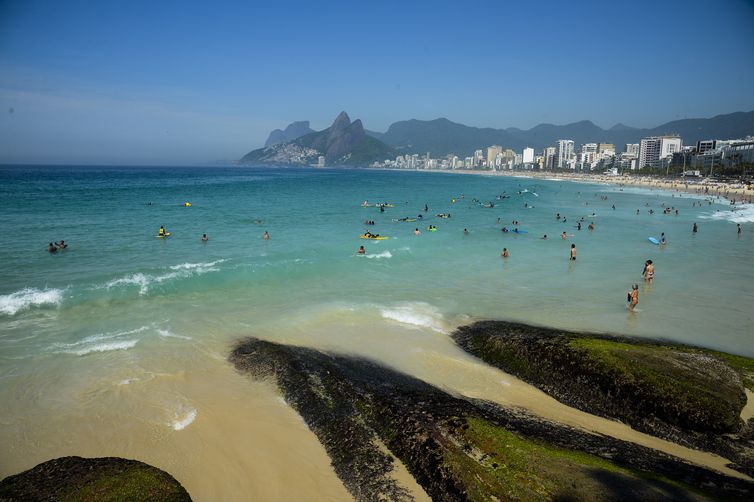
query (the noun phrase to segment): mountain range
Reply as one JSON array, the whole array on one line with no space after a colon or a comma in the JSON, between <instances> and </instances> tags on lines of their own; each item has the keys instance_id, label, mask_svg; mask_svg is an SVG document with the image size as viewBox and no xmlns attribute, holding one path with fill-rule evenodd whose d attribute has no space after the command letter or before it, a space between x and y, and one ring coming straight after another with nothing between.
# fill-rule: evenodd
<instances>
[{"instance_id":1,"label":"mountain range","mask_svg":"<svg viewBox=\"0 0 754 502\"><path fill-rule=\"evenodd\" d=\"M288 125L285 130L276 129L271 132L264 146L269 147L276 144L289 142L307 134L309 134L316 131L310 128L310 121L297 121Z\"/></svg>"},{"instance_id":2,"label":"mountain range","mask_svg":"<svg viewBox=\"0 0 754 502\"><path fill-rule=\"evenodd\" d=\"M360 120L348 124L355 129L350 133L349 140L330 140L339 147L332 150L322 149L329 144L322 137L341 134L348 116L343 111L331 127L321 132L304 134L285 143L280 143L275 147L279 149L284 145L295 145L312 148L325 155L328 165L362 165L400 154L430 154L437 157L453 154L463 157L473 155L474 150L483 149L491 145L498 145L520 151L526 146L538 150L555 145L558 139L572 139L576 145L592 142L613 143L619 152L626 143L637 143L644 137L668 134L679 134L686 145L695 144L698 140L740 138L754 134L754 111L718 115L711 118L682 119L668 122L653 128L633 128L619 123L608 129L604 129L587 120L564 125L540 124L527 130L511 127L502 129L473 127L451 121L445 118L430 120L406 120L393 123L385 133L364 130ZM277 130L271 133L268 143L276 131L286 134L296 124L305 124L308 129L308 122L295 122L283 131ZM250 152L241 162L260 162L254 159L258 154L249 158ZM358 145L357 151L350 152L349 148ZM366 143L363 136L375 140ZM274 152L268 152L267 156L273 156Z\"/></svg>"},{"instance_id":3,"label":"mountain range","mask_svg":"<svg viewBox=\"0 0 754 502\"><path fill-rule=\"evenodd\" d=\"M323 156L328 166L363 166L378 160L384 160L388 158L394 158L399 153L381 141L367 134L364 129L361 120L358 119L352 122L346 112L341 112L330 127L322 131L308 133L289 141L270 145L250 152L241 159L240 163L251 163L296 164L309 165L317 162L319 156ZM288 126L287 131L292 127Z\"/></svg>"}]
</instances>

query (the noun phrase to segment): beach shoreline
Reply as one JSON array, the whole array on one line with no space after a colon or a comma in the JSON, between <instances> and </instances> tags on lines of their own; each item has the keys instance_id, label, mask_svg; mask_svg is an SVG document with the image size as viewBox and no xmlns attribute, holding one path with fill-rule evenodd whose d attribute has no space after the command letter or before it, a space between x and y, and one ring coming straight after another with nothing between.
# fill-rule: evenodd
<instances>
[{"instance_id":1,"label":"beach shoreline","mask_svg":"<svg viewBox=\"0 0 754 502\"><path fill-rule=\"evenodd\" d=\"M679 193L687 193L704 197L724 199L735 205L754 203L754 188L748 188L742 183L713 182L705 178L665 178L653 176L625 175L613 175L593 173L578 173L542 171L496 171L469 169L448 170L442 169L422 169L414 172L427 172L489 176L502 176L516 178L575 182L644 188ZM404 169L376 169L378 170L407 171Z\"/></svg>"}]
</instances>

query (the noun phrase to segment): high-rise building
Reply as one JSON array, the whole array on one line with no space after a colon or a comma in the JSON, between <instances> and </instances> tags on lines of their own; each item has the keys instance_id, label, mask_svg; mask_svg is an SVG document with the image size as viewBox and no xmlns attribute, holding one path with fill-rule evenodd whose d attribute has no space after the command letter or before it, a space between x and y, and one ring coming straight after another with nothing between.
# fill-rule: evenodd
<instances>
[{"instance_id":1,"label":"high-rise building","mask_svg":"<svg viewBox=\"0 0 754 502\"><path fill-rule=\"evenodd\" d=\"M498 154L502 154L502 147L498 145L494 145L487 148L487 165L491 167L495 165L495 160Z\"/></svg>"},{"instance_id":2,"label":"high-rise building","mask_svg":"<svg viewBox=\"0 0 754 502\"><path fill-rule=\"evenodd\" d=\"M522 163L524 164L533 163L534 161L534 149L528 147L523 149L522 159Z\"/></svg>"},{"instance_id":3,"label":"high-rise building","mask_svg":"<svg viewBox=\"0 0 754 502\"><path fill-rule=\"evenodd\" d=\"M660 144L661 142L659 137L650 137L641 139L639 149L639 163L638 165L640 169L646 166L653 166L659 161L660 153Z\"/></svg>"},{"instance_id":4,"label":"high-rise building","mask_svg":"<svg viewBox=\"0 0 754 502\"><path fill-rule=\"evenodd\" d=\"M325 157L323 156L318 156L318 160L317 165L319 167L324 167L325 165Z\"/></svg>"},{"instance_id":5,"label":"high-rise building","mask_svg":"<svg viewBox=\"0 0 754 502\"><path fill-rule=\"evenodd\" d=\"M601 154L605 154L614 155L616 150L614 144L606 143L599 143L597 150L597 153ZM613 153L608 153L611 152Z\"/></svg>"},{"instance_id":6,"label":"high-rise building","mask_svg":"<svg viewBox=\"0 0 754 502\"><path fill-rule=\"evenodd\" d=\"M483 162L484 160L483 155L483 151L480 149L476 150L475 150L473 158L474 158L473 164L475 168L476 167L480 166Z\"/></svg>"},{"instance_id":7,"label":"high-rise building","mask_svg":"<svg viewBox=\"0 0 754 502\"><path fill-rule=\"evenodd\" d=\"M716 140L705 140L697 142L696 151L697 154L703 154L709 150L714 150L716 147Z\"/></svg>"},{"instance_id":8,"label":"high-rise building","mask_svg":"<svg viewBox=\"0 0 754 502\"><path fill-rule=\"evenodd\" d=\"M556 147L546 147L543 153L544 161L544 169L552 169L556 167L557 163L557 151Z\"/></svg>"},{"instance_id":9,"label":"high-rise building","mask_svg":"<svg viewBox=\"0 0 754 502\"><path fill-rule=\"evenodd\" d=\"M626 155L626 157L632 157L637 158L639 155L640 146L637 142L637 144L627 144L626 143L624 152Z\"/></svg>"},{"instance_id":10,"label":"high-rise building","mask_svg":"<svg viewBox=\"0 0 754 502\"><path fill-rule=\"evenodd\" d=\"M661 160L665 159L682 150L682 141L680 137L676 136L663 136L655 137L643 138L640 143L639 150L639 169L648 166L654 167L658 165Z\"/></svg>"},{"instance_id":11,"label":"high-rise building","mask_svg":"<svg viewBox=\"0 0 754 502\"><path fill-rule=\"evenodd\" d=\"M574 146L574 142L571 140L558 140L557 153L557 167L561 169L569 166L571 159L573 155Z\"/></svg>"}]
</instances>

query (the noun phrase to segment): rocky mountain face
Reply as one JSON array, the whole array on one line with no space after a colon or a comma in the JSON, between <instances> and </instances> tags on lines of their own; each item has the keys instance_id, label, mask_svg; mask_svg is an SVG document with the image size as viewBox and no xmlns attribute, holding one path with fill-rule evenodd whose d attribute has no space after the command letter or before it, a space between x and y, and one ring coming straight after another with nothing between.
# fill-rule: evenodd
<instances>
[{"instance_id":1,"label":"rocky mountain face","mask_svg":"<svg viewBox=\"0 0 754 502\"><path fill-rule=\"evenodd\" d=\"M277 144L290 142L304 135L314 132L314 130L310 128L310 121L297 121L288 125L285 130L276 129L271 132L264 146L269 147Z\"/></svg>"},{"instance_id":2,"label":"rocky mountain face","mask_svg":"<svg viewBox=\"0 0 754 502\"><path fill-rule=\"evenodd\" d=\"M395 157L396 152L379 140L366 134L362 122L358 119L352 122L346 112L341 112L330 127L322 131L309 133L294 140L276 144L252 151L241 159L241 163L262 163L307 165L315 163L319 156L324 156L327 165L365 166L375 161Z\"/></svg>"}]
</instances>

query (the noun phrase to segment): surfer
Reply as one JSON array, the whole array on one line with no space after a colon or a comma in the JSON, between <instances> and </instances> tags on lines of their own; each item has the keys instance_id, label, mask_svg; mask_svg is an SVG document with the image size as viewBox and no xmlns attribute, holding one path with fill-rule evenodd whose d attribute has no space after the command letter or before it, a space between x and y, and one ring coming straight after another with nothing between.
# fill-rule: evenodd
<instances>
[{"instance_id":1,"label":"surfer","mask_svg":"<svg viewBox=\"0 0 754 502\"><path fill-rule=\"evenodd\" d=\"M159 236L165 236L166 234L166 230L165 232L164 226L161 225L159 230L158 233Z\"/></svg>"},{"instance_id":2,"label":"surfer","mask_svg":"<svg viewBox=\"0 0 754 502\"><path fill-rule=\"evenodd\" d=\"M571 245L570 254L570 259L571 261L575 261L576 259L576 248L575 244L573 244Z\"/></svg>"}]
</instances>

